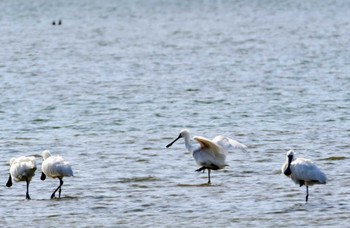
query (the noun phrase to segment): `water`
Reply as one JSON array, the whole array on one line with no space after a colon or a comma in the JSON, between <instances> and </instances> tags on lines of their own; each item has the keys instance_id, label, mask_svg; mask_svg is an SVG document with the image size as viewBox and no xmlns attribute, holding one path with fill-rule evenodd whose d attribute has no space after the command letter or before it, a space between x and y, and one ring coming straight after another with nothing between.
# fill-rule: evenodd
<instances>
[{"instance_id":1,"label":"water","mask_svg":"<svg viewBox=\"0 0 350 228\"><path fill-rule=\"evenodd\" d=\"M147 1L39 1L8 0L0 2L0 47L0 135L1 149L0 226L5 227L32 225L38 227L55 226L72 227L182 227L303 226L348 226L350 182L348 159L350 128L349 116L350 112L350 57L348 53L350 30L348 17L350 4L346 1L164 1L159 0ZM37 155L39 168L41 164L40 154L43 149L50 149L53 154L60 154L71 163L75 176L64 180L61 200L49 200L51 193L58 185L58 180L49 179L41 182L39 169L30 186L31 201L25 201L25 183L16 183L10 188L4 187L8 177L8 161L12 156ZM247 145L250 152L231 151L227 159L229 166L223 170L212 172L212 186L203 185L207 180L207 174L193 172L197 167L181 141L166 150L165 145L175 138L182 128L189 128L192 134L212 138L220 134L229 136ZM289 148L295 148L297 156L311 158L328 175L328 185L310 187L309 204L304 204L305 191L280 174L280 169ZM63 25L51 26L52 22L60 19Z\"/></svg>"}]
</instances>

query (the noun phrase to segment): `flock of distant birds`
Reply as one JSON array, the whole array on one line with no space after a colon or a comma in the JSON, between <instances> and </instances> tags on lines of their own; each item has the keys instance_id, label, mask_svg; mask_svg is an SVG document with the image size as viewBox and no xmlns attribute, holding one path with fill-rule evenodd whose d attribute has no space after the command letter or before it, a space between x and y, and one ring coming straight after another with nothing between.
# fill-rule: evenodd
<instances>
[{"instance_id":1,"label":"flock of distant birds","mask_svg":"<svg viewBox=\"0 0 350 228\"><path fill-rule=\"evenodd\" d=\"M57 23L57 25L62 25L62 20L60 19ZM55 26L56 25L56 21L53 21L52 24L53 25Z\"/></svg>"},{"instance_id":2,"label":"flock of distant birds","mask_svg":"<svg viewBox=\"0 0 350 228\"><path fill-rule=\"evenodd\" d=\"M211 170L217 170L222 169L229 164L226 163L226 157L229 149L240 149L245 152L247 150L247 146L235 140L221 135L217 136L212 140L199 136L192 138L198 142L198 144L193 144L191 140L190 134L187 129L182 129L178 137L166 146L168 148L179 139L183 138L187 149L192 155L199 167L196 171L201 172L208 171L208 184L211 184L211 177L210 179ZM311 160L302 158L295 158L293 149L287 152L287 157L285 163L282 165L281 172L301 187L306 185L306 202L308 202L309 192L307 187L317 184L326 184L327 180L326 176ZM64 160L60 155L52 156L48 150L46 150L41 153L43 158L41 180L45 180L46 176L59 179L60 183L51 196L51 199L55 197L55 193L59 191L59 199L61 195L61 188L63 184L63 177L69 177L74 175L71 167L68 162ZM12 180L17 182L22 181L26 181L27 186L26 199L30 199L29 192L29 184L37 168L34 156L23 156L18 158L12 158L10 161L10 172L9 179L6 185L8 187L12 187Z\"/></svg>"}]
</instances>

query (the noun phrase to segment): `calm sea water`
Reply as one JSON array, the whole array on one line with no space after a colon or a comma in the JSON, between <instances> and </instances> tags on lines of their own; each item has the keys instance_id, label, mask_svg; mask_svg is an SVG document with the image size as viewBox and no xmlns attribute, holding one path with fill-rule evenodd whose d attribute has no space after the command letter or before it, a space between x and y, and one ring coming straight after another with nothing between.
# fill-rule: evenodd
<instances>
[{"instance_id":1,"label":"calm sea water","mask_svg":"<svg viewBox=\"0 0 350 228\"><path fill-rule=\"evenodd\" d=\"M0 81L0 151L1 188L0 227L23 227L29 224L35 227L247 227L305 226L344 227L349 225L350 169L349 165L350 109L349 1L163 1L159 0L145 1L71 1L67 0L45 1L4 0L0 2ZM181 140L166 150L165 145L175 138L182 128L189 128L192 134L212 138L223 133L249 146L248 153L232 150L227 159L230 166L212 173L212 185L203 185L207 180L207 174L193 172L197 167ZM310 187L309 203L305 204L305 188L300 188L285 177L280 172L287 150L293 148L300 157L311 158L329 176L327 185ZM58 185L58 180L48 179L44 182L40 181L41 151L47 149L69 160L76 176L64 179L61 200L49 200L51 193ZM37 155L39 168L30 186L31 201L25 200L25 183L16 183L10 188L4 187L8 177L8 162L12 156ZM60 20L62 25L52 26Z\"/></svg>"}]
</instances>

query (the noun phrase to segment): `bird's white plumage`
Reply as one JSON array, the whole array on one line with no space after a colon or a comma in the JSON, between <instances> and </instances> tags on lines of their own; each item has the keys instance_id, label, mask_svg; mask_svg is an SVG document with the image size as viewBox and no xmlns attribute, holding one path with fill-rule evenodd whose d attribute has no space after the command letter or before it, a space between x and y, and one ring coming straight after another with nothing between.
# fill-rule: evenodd
<instances>
[{"instance_id":1,"label":"bird's white plumage","mask_svg":"<svg viewBox=\"0 0 350 228\"><path fill-rule=\"evenodd\" d=\"M37 170L35 158L34 156L20 156L22 157L15 158L11 158L10 162L10 173L9 178L6 184L7 188L12 186L12 180L16 181L17 182L22 181L26 181L26 199L31 199L29 195L29 185L32 178L35 174L36 168Z\"/></svg>"},{"instance_id":2,"label":"bird's white plumage","mask_svg":"<svg viewBox=\"0 0 350 228\"><path fill-rule=\"evenodd\" d=\"M290 177L292 181L300 186L300 187L304 185L306 186L307 193L306 198L306 203L308 200L308 186L311 186L315 184L326 184L327 180L326 176L311 160L302 158L297 158L297 160L294 156L294 151L290 149L287 153L287 155L286 162L282 165L281 170L286 176Z\"/></svg>"},{"instance_id":3,"label":"bird's white plumage","mask_svg":"<svg viewBox=\"0 0 350 228\"><path fill-rule=\"evenodd\" d=\"M287 154L287 158L281 169L281 170L283 174L286 170L288 166L288 162L289 162L288 156L292 156L293 158L291 163L290 164L291 173L292 174L288 175L295 183L300 185L301 184L308 186L310 186L314 184L326 184L327 180L326 176L312 161L308 159L300 158L295 159L293 150L289 150Z\"/></svg>"},{"instance_id":4,"label":"bird's white plumage","mask_svg":"<svg viewBox=\"0 0 350 228\"><path fill-rule=\"evenodd\" d=\"M217 136L212 140L199 136L193 138L200 144L192 144L189 131L187 129L183 129L180 133L179 137L169 144L167 147L171 146L174 142L180 138L184 138L185 145L188 150L192 155L197 164L202 167L200 170L208 169L208 174L209 182L210 184L210 170L212 169L216 170L217 169L221 169L227 166L226 159L227 153L228 155L228 150L236 148L243 149L241 150L246 151L246 146L234 140L224 136Z\"/></svg>"},{"instance_id":5,"label":"bird's white plumage","mask_svg":"<svg viewBox=\"0 0 350 228\"><path fill-rule=\"evenodd\" d=\"M200 147L196 150L195 151L200 153L207 153L211 154L213 158L215 158L219 159L224 156L226 156L226 151L222 150L222 149L220 146L209 139L199 136L195 136L194 139L195 140L200 144ZM194 151L190 151L193 153Z\"/></svg>"},{"instance_id":6,"label":"bird's white plumage","mask_svg":"<svg viewBox=\"0 0 350 228\"><path fill-rule=\"evenodd\" d=\"M191 152L196 162L200 166L207 166L209 167L213 165L218 167L219 169L223 168L227 165L225 161L229 150L234 148L238 148L244 150L248 147L234 140L227 137L221 135L217 136L212 140L199 136L195 136L194 138L199 144L199 146L191 144L190 135L189 130L185 129L180 133L185 140L185 144L187 149Z\"/></svg>"},{"instance_id":7,"label":"bird's white plumage","mask_svg":"<svg viewBox=\"0 0 350 228\"><path fill-rule=\"evenodd\" d=\"M35 174L35 170L37 169L36 164L35 157L33 156L23 156L16 158L12 158L10 161L10 174L13 180L17 182L22 181L26 181L26 176L30 182L32 178Z\"/></svg>"},{"instance_id":8,"label":"bird's white plumage","mask_svg":"<svg viewBox=\"0 0 350 228\"><path fill-rule=\"evenodd\" d=\"M310 160L308 159L298 158L292 162L291 165L291 169L292 175L291 173L291 178L296 184L300 184L300 180L304 181L304 185L309 186L310 186L314 184L326 184L327 179L325 174Z\"/></svg>"},{"instance_id":9,"label":"bird's white plumage","mask_svg":"<svg viewBox=\"0 0 350 228\"><path fill-rule=\"evenodd\" d=\"M45 180L47 175L48 176L52 178L58 178L60 183L59 185L51 195L51 199L55 197L55 194L58 190L59 194L58 198L60 198L61 194L61 188L63 184L63 177L67 176L68 177L73 176L73 171L71 167L68 162L64 160L61 156L57 155L55 156L51 156L50 152L48 150L44 150L42 154L43 159L41 180Z\"/></svg>"},{"instance_id":10,"label":"bird's white plumage","mask_svg":"<svg viewBox=\"0 0 350 228\"><path fill-rule=\"evenodd\" d=\"M247 146L243 144L238 142L238 141L232 139L221 135L217 136L216 136L212 141L218 145L219 145L224 149L223 151L227 153L228 150L233 149L239 149L246 152Z\"/></svg>"},{"instance_id":11,"label":"bird's white plumage","mask_svg":"<svg viewBox=\"0 0 350 228\"><path fill-rule=\"evenodd\" d=\"M62 157L58 155L52 156L48 150L44 150L42 155L44 160L42 164L42 172L43 172L48 176L52 178L62 177L66 176L68 177L73 176L73 171L71 167L68 162L63 159Z\"/></svg>"}]
</instances>

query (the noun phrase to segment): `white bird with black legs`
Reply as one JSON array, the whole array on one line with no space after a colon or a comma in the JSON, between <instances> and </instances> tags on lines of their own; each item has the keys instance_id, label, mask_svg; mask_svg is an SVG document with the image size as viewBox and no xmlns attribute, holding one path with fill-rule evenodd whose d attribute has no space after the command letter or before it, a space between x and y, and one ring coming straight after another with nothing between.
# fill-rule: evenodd
<instances>
[{"instance_id":1,"label":"white bird with black legs","mask_svg":"<svg viewBox=\"0 0 350 228\"><path fill-rule=\"evenodd\" d=\"M304 185L306 186L306 202L308 202L309 192L307 187L317 184L326 184L327 180L326 176L312 161L308 159L300 158L295 159L293 150L288 150L286 161L283 165L281 169L282 173L288 177L289 177L297 184L301 187Z\"/></svg>"},{"instance_id":2,"label":"white bird with black legs","mask_svg":"<svg viewBox=\"0 0 350 228\"><path fill-rule=\"evenodd\" d=\"M6 184L7 187L11 187L13 183L12 184L12 180L18 182L22 181L26 181L26 199L31 199L29 195L29 185L32 178L35 174L36 169L37 169L36 165L36 161L34 156L20 156L22 157L15 158L11 158L9 163L10 165L10 172L8 181Z\"/></svg>"},{"instance_id":3,"label":"white bird with black legs","mask_svg":"<svg viewBox=\"0 0 350 228\"><path fill-rule=\"evenodd\" d=\"M71 167L68 162L64 160L61 156L58 155L52 156L48 150L46 150L42 152L43 161L42 166L42 171L41 180L45 180L47 176L53 178L58 178L60 182L59 186L54 191L51 196L51 199L55 197L55 193L59 190L59 199L61 195L61 188L63 184L63 177L67 176L68 177L73 176L73 171Z\"/></svg>"},{"instance_id":4,"label":"white bird with black legs","mask_svg":"<svg viewBox=\"0 0 350 228\"><path fill-rule=\"evenodd\" d=\"M200 167L200 168L195 171L203 171L208 170L208 184L212 183L210 177L211 170L217 170L222 169L226 166L229 166L226 162L226 157L228 153L228 150L236 148L245 151L248 147L232 139L221 135L217 136L212 140L199 136L193 137L199 144L192 144L189 131L186 129L182 129L178 137L165 147L169 148L174 142L181 138L184 138L186 148L192 155L196 162Z\"/></svg>"}]
</instances>

